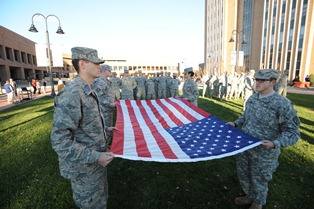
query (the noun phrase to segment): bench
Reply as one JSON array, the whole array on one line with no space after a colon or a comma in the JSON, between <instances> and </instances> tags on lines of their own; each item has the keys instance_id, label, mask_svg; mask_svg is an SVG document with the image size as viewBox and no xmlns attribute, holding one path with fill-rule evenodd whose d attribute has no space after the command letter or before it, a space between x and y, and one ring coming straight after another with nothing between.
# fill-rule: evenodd
<instances>
[{"instance_id":1,"label":"bench","mask_svg":"<svg viewBox=\"0 0 314 209\"><path fill-rule=\"evenodd\" d=\"M294 87L299 88L309 88L310 86L310 82L294 82Z\"/></svg>"}]
</instances>

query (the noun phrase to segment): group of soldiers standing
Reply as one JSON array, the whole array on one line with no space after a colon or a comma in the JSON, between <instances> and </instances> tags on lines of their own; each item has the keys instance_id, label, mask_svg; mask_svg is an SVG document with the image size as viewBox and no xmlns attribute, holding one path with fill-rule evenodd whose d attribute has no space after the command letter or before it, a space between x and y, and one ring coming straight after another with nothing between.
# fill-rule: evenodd
<instances>
[{"instance_id":1,"label":"group of soldiers standing","mask_svg":"<svg viewBox=\"0 0 314 209\"><path fill-rule=\"evenodd\" d=\"M124 74L122 78L117 77L117 73L112 71L112 76L109 80L109 84L113 90L114 99L118 100L122 99L123 100L149 100L160 99L178 96L178 92L180 81L175 73L173 73L173 77L171 77L171 73L169 72L166 73L166 77L163 71L157 73L153 73L152 77L148 78L148 76L143 74L141 70L136 71L133 77L131 77L128 70L124 70Z\"/></svg>"},{"instance_id":2,"label":"group of soldiers standing","mask_svg":"<svg viewBox=\"0 0 314 209\"><path fill-rule=\"evenodd\" d=\"M216 72L208 77L206 74L203 78L204 80L203 97L207 97L211 98L216 97L220 99L220 100L224 99L229 100L242 98L244 101L244 105L243 109L245 109L245 104L247 100L254 92L254 78L255 70L251 69L248 73L243 73L245 72L239 73L233 72L228 75L227 72L223 72L219 77ZM275 91L279 94L286 96L287 87L288 79L287 80L288 71L286 69L282 75L278 70L279 78L274 88Z\"/></svg>"}]
</instances>

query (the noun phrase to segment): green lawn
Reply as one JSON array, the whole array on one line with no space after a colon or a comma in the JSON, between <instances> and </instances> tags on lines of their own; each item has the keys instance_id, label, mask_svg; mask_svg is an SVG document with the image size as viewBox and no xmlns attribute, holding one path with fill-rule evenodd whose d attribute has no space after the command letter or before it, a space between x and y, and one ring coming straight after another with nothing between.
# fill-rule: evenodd
<instances>
[{"instance_id":1,"label":"green lawn","mask_svg":"<svg viewBox=\"0 0 314 209\"><path fill-rule=\"evenodd\" d=\"M49 138L52 124L53 108L53 101L50 97L46 97L0 111L0 208L36 208L40 209L49 208L63 209L76 208L73 201L69 182L59 175L57 154L52 150ZM117 158L108 166L109 196L109 209L121 209L125 208L132 209L204 209L208 208L225 209L239 208L233 204L233 198L242 192L237 179L235 168L235 157L230 157L222 159L195 163L161 163L134 161L125 160ZM282 150L279 168L270 184L268 203L264 208L299 209L313 208L314 200L314 96L306 95L288 94L288 98L293 101L302 123L300 128L302 139L294 146ZM237 118L242 110L242 100L222 102L199 97L199 106L212 114L225 121L231 121Z\"/></svg>"}]
</instances>

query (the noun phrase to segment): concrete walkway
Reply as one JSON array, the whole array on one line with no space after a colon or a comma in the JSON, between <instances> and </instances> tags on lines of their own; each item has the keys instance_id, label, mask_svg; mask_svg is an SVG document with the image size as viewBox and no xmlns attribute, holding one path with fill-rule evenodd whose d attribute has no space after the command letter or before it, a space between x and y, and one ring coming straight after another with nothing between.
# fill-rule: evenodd
<instances>
[{"instance_id":1,"label":"concrete walkway","mask_svg":"<svg viewBox=\"0 0 314 209\"><path fill-rule=\"evenodd\" d=\"M46 93L36 94L35 97L34 96L32 100L25 100L18 102L19 101L12 103L14 104L8 104L7 99L7 95L4 93L0 94L0 110L6 109L7 108L18 105L22 103L28 102L33 100L36 99L46 96L50 96L51 94L51 87L49 86L47 86L46 89L47 90ZM57 89L55 86L55 91L57 94Z\"/></svg>"},{"instance_id":2,"label":"concrete walkway","mask_svg":"<svg viewBox=\"0 0 314 209\"><path fill-rule=\"evenodd\" d=\"M288 87L287 89L288 93L303 94L310 95L314 95L314 89L313 87L309 88L298 88ZM20 102L15 103L11 104L8 104L7 101L7 97L5 93L1 94L0 95L0 110L1 110L17 105L22 103ZM47 92L45 93L40 94L36 94L36 98L33 99L37 99L46 96L50 96L51 94L51 90L50 86L47 86ZM24 102L33 101L31 100L25 100L27 101L22 101ZM55 92L57 93L57 88L55 88Z\"/></svg>"}]
</instances>

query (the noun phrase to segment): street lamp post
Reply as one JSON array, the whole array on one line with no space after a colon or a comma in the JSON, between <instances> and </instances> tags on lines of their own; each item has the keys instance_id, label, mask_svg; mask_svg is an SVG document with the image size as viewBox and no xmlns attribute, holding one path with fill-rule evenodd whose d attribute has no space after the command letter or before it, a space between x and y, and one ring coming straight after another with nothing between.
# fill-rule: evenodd
<instances>
[{"instance_id":1,"label":"street lamp post","mask_svg":"<svg viewBox=\"0 0 314 209\"><path fill-rule=\"evenodd\" d=\"M238 63L239 65L238 61L239 57L240 43L240 36L238 36L242 33L243 33L243 29L242 31L233 30L232 33L232 35L229 41L230 43L235 42L236 46L236 59L235 72L238 72ZM246 44L245 36L243 35L242 42L241 44ZM236 40L233 39L234 34L236 36Z\"/></svg>"},{"instance_id":2,"label":"street lamp post","mask_svg":"<svg viewBox=\"0 0 314 209\"><path fill-rule=\"evenodd\" d=\"M46 42L48 50L48 66L50 75L51 91L51 96L53 97L55 96L54 85L53 77L52 72L52 65L51 54L50 45L49 36L47 20L50 17L54 17L58 19L59 25L59 26L56 33L59 34L64 34L63 30L62 30L59 18L55 15L51 14L47 16L47 17L42 14L38 13L37 13L32 16L32 22L31 26L29 30L31 32L38 32L38 31L34 25L34 17L37 16L41 16L45 19L46 29Z\"/></svg>"}]
</instances>

